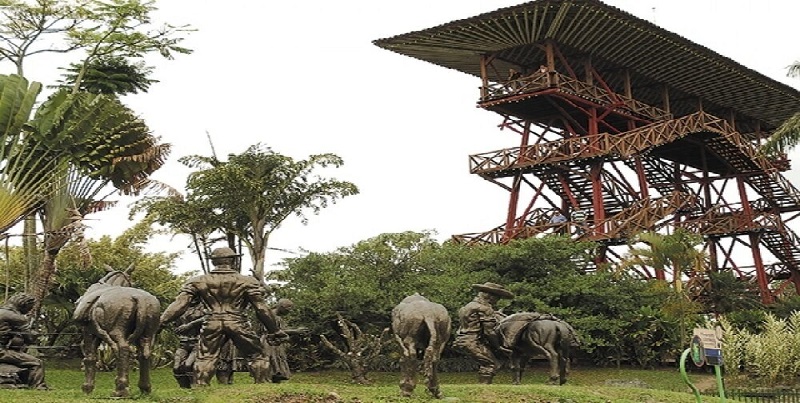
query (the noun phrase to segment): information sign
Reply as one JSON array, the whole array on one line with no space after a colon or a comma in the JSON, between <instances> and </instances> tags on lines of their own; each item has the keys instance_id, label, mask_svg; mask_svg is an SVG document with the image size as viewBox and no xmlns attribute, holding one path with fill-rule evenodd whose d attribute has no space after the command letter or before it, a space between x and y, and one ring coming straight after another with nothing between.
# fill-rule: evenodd
<instances>
[{"instance_id":1,"label":"information sign","mask_svg":"<svg viewBox=\"0 0 800 403\"><path fill-rule=\"evenodd\" d=\"M712 329L700 328L695 328L693 332L693 336L699 337L704 348L707 349L720 349L721 347L719 339L717 337L716 331Z\"/></svg>"},{"instance_id":2,"label":"information sign","mask_svg":"<svg viewBox=\"0 0 800 403\"><path fill-rule=\"evenodd\" d=\"M701 366L694 358L695 344L699 344L700 346L699 350L703 356L703 360L706 364L716 366L723 365L721 340L718 336L718 331L714 329L699 328L695 328L693 332L692 347L693 359L696 365Z\"/></svg>"}]
</instances>

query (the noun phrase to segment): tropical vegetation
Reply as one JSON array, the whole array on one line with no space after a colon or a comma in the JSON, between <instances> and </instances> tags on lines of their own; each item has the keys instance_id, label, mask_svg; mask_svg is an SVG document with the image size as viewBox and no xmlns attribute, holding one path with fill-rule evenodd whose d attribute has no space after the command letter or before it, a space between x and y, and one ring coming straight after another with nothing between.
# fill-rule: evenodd
<instances>
[{"instance_id":1,"label":"tropical vegetation","mask_svg":"<svg viewBox=\"0 0 800 403\"><path fill-rule=\"evenodd\" d=\"M761 150L768 155L773 155L787 152L792 149L800 143L800 112L797 112L783 123L778 129L773 132L768 141L763 144ZM787 67L789 77L800 77L800 62L796 61Z\"/></svg>"},{"instance_id":2,"label":"tropical vegetation","mask_svg":"<svg viewBox=\"0 0 800 403\"><path fill-rule=\"evenodd\" d=\"M228 241L230 248L238 250L235 240L244 242L252 261L253 275L263 282L265 271L265 263L270 237L288 217L295 216L303 222L307 222L307 212L317 214L324 208L342 198L357 194L359 190L354 183L316 175L317 171L326 168L337 168L343 164L343 160L335 154L310 155L306 160L295 160L260 144L254 144L239 154L229 154L227 161L221 161L215 156L210 157L195 155L182 157L179 161L195 170L188 177L186 183L186 195L175 194L145 198L133 212L144 210L158 222L169 227L175 232L191 235L198 253L216 240L214 234Z\"/></svg>"},{"instance_id":3,"label":"tropical vegetation","mask_svg":"<svg viewBox=\"0 0 800 403\"><path fill-rule=\"evenodd\" d=\"M81 242L84 216L114 205L107 199L112 193L135 194L149 185L148 177L164 163L169 151L169 145L160 143L141 119L120 101L118 95L147 90L154 81L148 77L152 70L143 64L142 59L153 52L167 58L192 52L181 46L182 35L190 30L188 26L152 25L150 14L155 10L154 1L128 0L97 1L37 0L33 1L5 0L0 11L0 29L4 33L0 49L1 60L14 66L19 80L24 80L25 65L29 58L44 53L81 53L81 62L71 64L59 88L31 114L41 85L35 82L23 95L18 92L2 98L0 102L19 111L9 110L6 118L13 117L13 124L5 125L2 142L9 153L0 156L4 160L11 157L20 163L4 164L4 178L9 181L28 181L21 186L5 186L8 199L15 202L4 213L9 216L1 225L3 231L25 216L24 246L30 273L26 289L31 289L37 301L34 312L36 318L42 302L49 292L55 270L55 257L70 240ZM35 216L40 216L44 237L38 240Z\"/></svg>"}]
</instances>

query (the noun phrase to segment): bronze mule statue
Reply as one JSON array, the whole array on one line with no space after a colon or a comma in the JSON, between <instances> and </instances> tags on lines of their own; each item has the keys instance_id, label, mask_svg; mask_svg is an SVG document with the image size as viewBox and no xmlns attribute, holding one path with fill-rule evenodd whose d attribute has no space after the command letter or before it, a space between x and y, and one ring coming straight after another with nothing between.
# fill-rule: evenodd
<instances>
[{"instance_id":1,"label":"bronze mule statue","mask_svg":"<svg viewBox=\"0 0 800 403\"><path fill-rule=\"evenodd\" d=\"M107 266L108 273L96 283L90 286L77 303L72 317L82 327L83 337L82 350L84 358L85 381L81 388L87 394L93 392L96 370L97 352L100 342L105 342L117 358L116 386L113 397L125 397L129 395L129 372L132 346L136 347L139 370L139 378L138 387L142 393L151 393L150 366L150 358L154 339L159 327L160 304L156 297L143 290L131 287L129 272L134 265L130 265L125 271L116 271Z\"/></svg>"},{"instance_id":2,"label":"bronze mule statue","mask_svg":"<svg viewBox=\"0 0 800 403\"><path fill-rule=\"evenodd\" d=\"M572 327L566 322L551 315L534 312L524 312L510 315L500 321L497 325L497 332L503 337L505 345L511 348L511 353L509 359L512 372L512 380L514 384L520 384L523 371L529 359L538 354L543 354L548 361L550 369L549 378L549 383L560 385L566 383L569 364L569 356L571 347L578 345L577 335Z\"/></svg>"},{"instance_id":3,"label":"bronze mule statue","mask_svg":"<svg viewBox=\"0 0 800 403\"><path fill-rule=\"evenodd\" d=\"M403 378L400 384L402 396L411 396L416 385L416 375L419 355L423 350L423 371L426 382L427 390L436 398L442 397L438 382L437 365L444 347L450 336L451 320L445 307L440 304L432 302L417 293L402 300L392 311L392 329L403 351L400 361L401 370Z\"/></svg>"}]
</instances>

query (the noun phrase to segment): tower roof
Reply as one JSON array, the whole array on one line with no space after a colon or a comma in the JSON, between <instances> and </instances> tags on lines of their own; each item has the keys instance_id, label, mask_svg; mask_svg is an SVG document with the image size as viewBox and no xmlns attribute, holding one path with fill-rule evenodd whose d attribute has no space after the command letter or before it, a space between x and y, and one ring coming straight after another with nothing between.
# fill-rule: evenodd
<instances>
[{"instance_id":1,"label":"tower roof","mask_svg":"<svg viewBox=\"0 0 800 403\"><path fill-rule=\"evenodd\" d=\"M572 52L591 56L593 65L600 73L628 68L631 73L633 87L652 88L657 82L681 93L683 101L699 98L714 109L735 111L739 115L762 123L762 129L772 130L800 109L800 92L692 41L624 11L596 0L536 0L421 30L373 41L377 46L411 57L480 77L480 56L492 54L511 64L538 67L544 56L536 45L551 39ZM645 100L657 100L659 95L644 96Z\"/></svg>"}]
</instances>

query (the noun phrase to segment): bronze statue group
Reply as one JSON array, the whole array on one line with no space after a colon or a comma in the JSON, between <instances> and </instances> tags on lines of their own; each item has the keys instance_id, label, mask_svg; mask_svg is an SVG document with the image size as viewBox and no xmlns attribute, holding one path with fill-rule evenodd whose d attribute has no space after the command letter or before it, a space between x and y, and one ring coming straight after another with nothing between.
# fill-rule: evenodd
<instances>
[{"instance_id":1,"label":"bronze statue group","mask_svg":"<svg viewBox=\"0 0 800 403\"><path fill-rule=\"evenodd\" d=\"M149 360L154 334L161 328L171 325L180 342L174 354L173 373L180 387L187 388L208 386L214 375L219 383L231 383L233 372L240 368L235 358L242 358L255 383L280 382L290 378L286 344L291 334L306 333L304 328L287 329L282 317L291 311L293 304L289 299L278 300L274 307L267 306L267 289L254 277L241 274L234 264L239 255L228 247L214 249L209 256L214 269L186 281L175 300L158 316L158 309L139 309L149 304L152 295L132 287L126 271L111 271L78 300L73 318L84 327L84 370L87 376L82 390L88 393L93 390L97 348L102 340L119 356L115 396L128 396L127 365L134 343L140 366L139 389L144 393L150 392ZM502 362L508 362L515 383L519 383L526 363L533 356L542 355L550 362L550 381L559 384L566 382L569 348L577 344L577 337L571 326L552 315L527 312L505 316L494 307L500 298L514 298L514 294L497 283L473 284L477 296L458 311L458 326L453 347L474 358L479 366L478 379L480 383L491 383ZM428 391L435 397L441 397L435 367L450 335L450 318L445 308L416 293L404 299L392 312L392 329L401 348L402 395L410 396L414 391L418 356L424 356L423 365ZM27 346L34 344L36 336L30 329L28 314L33 305L33 298L25 293L11 296L0 309L0 387L5 383L46 390L42 360L26 352ZM251 311L259 324L255 328L250 325ZM103 305L105 296L113 299ZM131 299L140 301L130 305Z\"/></svg>"}]
</instances>

